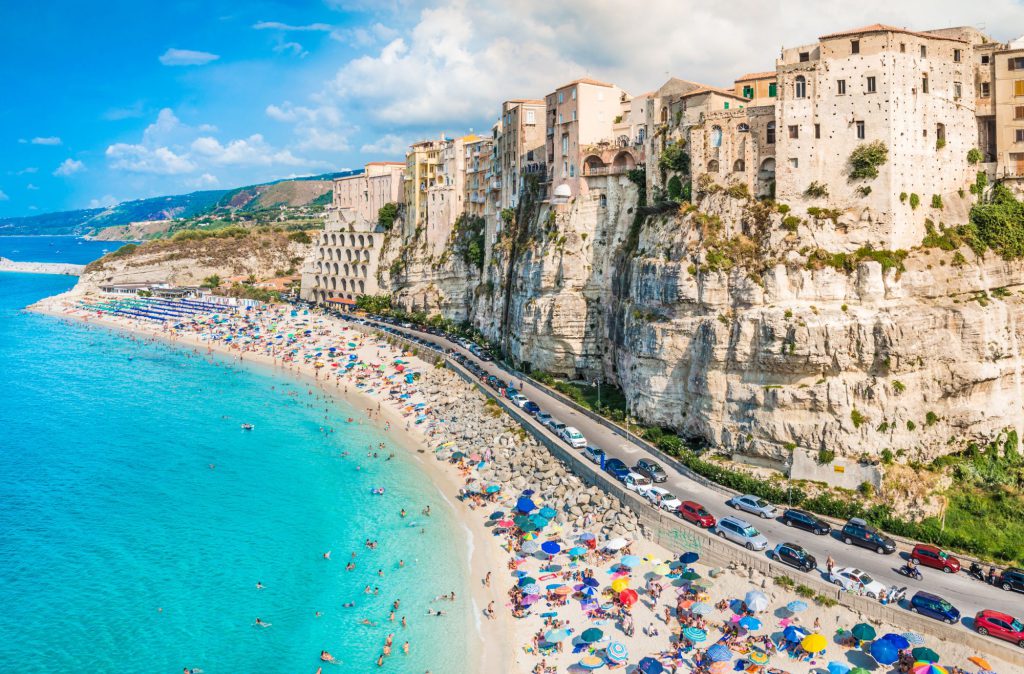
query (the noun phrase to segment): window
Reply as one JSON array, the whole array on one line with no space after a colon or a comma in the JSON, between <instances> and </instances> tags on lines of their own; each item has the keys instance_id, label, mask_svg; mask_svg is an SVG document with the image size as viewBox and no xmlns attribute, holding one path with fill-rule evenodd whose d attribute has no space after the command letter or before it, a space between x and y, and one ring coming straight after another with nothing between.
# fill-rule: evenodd
<instances>
[{"instance_id":1,"label":"window","mask_svg":"<svg viewBox=\"0 0 1024 674\"><path fill-rule=\"evenodd\" d=\"M954 82L954 99L960 99L962 96L962 83L958 82Z\"/></svg>"},{"instance_id":2,"label":"window","mask_svg":"<svg viewBox=\"0 0 1024 674\"><path fill-rule=\"evenodd\" d=\"M1024 129L1015 129L1015 143L1024 143Z\"/></svg>"},{"instance_id":3,"label":"window","mask_svg":"<svg viewBox=\"0 0 1024 674\"><path fill-rule=\"evenodd\" d=\"M571 114L571 120L574 121L576 120L576 110L573 110Z\"/></svg>"},{"instance_id":4,"label":"window","mask_svg":"<svg viewBox=\"0 0 1024 674\"><path fill-rule=\"evenodd\" d=\"M574 87L571 92L571 98L572 100L576 100L576 90Z\"/></svg>"},{"instance_id":5,"label":"window","mask_svg":"<svg viewBox=\"0 0 1024 674\"><path fill-rule=\"evenodd\" d=\"M599 203L601 208L606 208L607 206L607 195L602 193L599 197Z\"/></svg>"},{"instance_id":6,"label":"window","mask_svg":"<svg viewBox=\"0 0 1024 674\"><path fill-rule=\"evenodd\" d=\"M795 98L801 99L806 98L807 92L806 79L802 76L798 76L795 81Z\"/></svg>"},{"instance_id":7,"label":"window","mask_svg":"<svg viewBox=\"0 0 1024 674\"><path fill-rule=\"evenodd\" d=\"M1017 57L1008 59L1008 70L1019 70L1024 69L1024 57Z\"/></svg>"},{"instance_id":8,"label":"window","mask_svg":"<svg viewBox=\"0 0 1024 674\"><path fill-rule=\"evenodd\" d=\"M962 51L961 49L954 49L953 54L953 58L954 62L959 62L961 61Z\"/></svg>"},{"instance_id":9,"label":"window","mask_svg":"<svg viewBox=\"0 0 1024 674\"><path fill-rule=\"evenodd\" d=\"M987 54L985 54L980 56L980 61L982 65L989 65L990 63L990 56Z\"/></svg>"},{"instance_id":10,"label":"window","mask_svg":"<svg viewBox=\"0 0 1024 674\"><path fill-rule=\"evenodd\" d=\"M742 94L744 98L751 99L754 97L754 90L753 86L749 85L745 85L743 88L743 92Z\"/></svg>"},{"instance_id":11,"label":"window","mask_svg":"<svg viewBox=\"0 0 1024 674\"><path fill-rule=\"evenodd\" d=\"M777 95L777 83L773 82L769 84L769 94L768 92L769 97L776 97Z\"/></svg>"},{"instance_id":12,"label":"window","mask_svg":"<svg viewBox=\"0 0 1024 674\"><path fill-rule=\"evenodd\" d=\"M846 80L837 80L837 95L846 95Z\"/></svg>"},{"instance_id":13,"label":"window","mask_svg":"<svg viewBox=\"0 0 1024 674\"><path fill-rule=\"evenodd\" d=\"M921 45L920 50L920 54L921 58L926 58L927 56L927 48L925 45Z\"/></svg>"},{"instance_id":14,"label":"window","mask_svg":"<svg viewBox=\"0 0 1024 674\"><path fill-rule=\"evenodd\" d=\"M789 139L798 139L799 135L799 125L790 125L788 128Z\"/></svg>"},{"instance_id":15,"label":"window","mask_svg":"<svg viewBox=\"0 0 1024 674\"><path fill-rule=\"evenodd\" d=\"M1015 106L1014 111L1014 119L1021 120L1019 119L1024 119L1024 106Z\"/></svg>"},{"instance_id":16,"label":"window","mask_svg":"<svg viewBox=\"0 0 1024 674\"><path fill-rule=\"evenodd\" d=\"M900 43L900 52L902 53L906 53L906 43Z\"/></svg>"},{"instance_id":17,"label":"window","mask_svg":"<svg viewBox=\"0 0 1024 674\"><path fill-rule=\"evenodd\" d=\"M719 173L719 162L716 160L712 160L708 162L708 173Z\"/></svg>"},{"instance_id":18,"label":"window","mask_svg":"<svg viewBox=\"0 0 1024 674\"><path fill-rule=\"evenodd\" d=\"M865 122L863 121L855 121L856 131L856 135L858 139L865 139L866 135Z\"/></svg>"},{"instance_id":19,"label":"window","mask_svg":"<svg viewBox=\"0 0 1024 674\"><path fill-rule=\"evenodd\" d=\"M981 82L980 85L980 97L986 98L990 97L990 82Z\"/></svg>"},{"instance_id":20,"label":"window","mask_svg":"<svg viewBox=\"0 0 1024 674\"><path fill-rule=\"evenodd\" d=\"M793 168L798 168L799 164L798 162L798 158L790 158L788 161L792 169Z\"/></svg>"},{"instance_id":21,"label":"window","mask_svg":"<svg viewBox=\"0 0 1024 674\"><path fill-rule=\"evenodd\" d=\"M750 128L748 124L744 123L740 123L737 127L737 131L741 133L749 132Z\"/></svg>"},{"instance_id":22,"label":"window","mask_svg":"<svg viewBox=\"0 0 1024 674\"><path fill-rule=\"evenodd\" d=\"M730 107L730 103L729 101L725 101L724 104L724 109L728 110Z\"/></svg>"},{"instance_id":23,"label":"window","mask_svg":"<svg viewBox=\"0 0 1024 674\"><path fill-rule=\"evenodd\" d=\"M661 110L661 116L660 120L663 124L668 122L668 108L664 105Z\"/></svg>"},{"instance_id":24,"label":"window","mask_svg":"<svg viewBox=\"0 0 1024 674\"><path fill-rule=\"evenodd\" d=\"M929 93L928 80L928 75L924 74L922 77L922 93L926 94Z\"/></svg>"},{"instance_id":25,"label":"window","mask_svg":"<svg viewBox=\"0 0 1024 674\"><path fill-rule=\"evenodd\" d=\"M564 102L564 92L559 92L558 95L558 103L560 104Z\"/></svg>"},{"instance_id":26,"label":"window","mask_svg":"<svg viewBox=\"0 0 1024 674\"><path fill-rule=\"evenodd\" d=\"M526 125L535 125L535 110L530 109L526 111Z\"/></svg>"},{"instance_id":27,"label":"window","mask_svg":"<svg viewBox=\"0 0 1024 674\"><path fill-rule=\"evenodd\" d=\"M738 159L734 162L733 169L734 172L745 172L745 159Z\"/></svg>"},{"instance_id":28,"label":"window","mask_svg":"<svg viewBox=\"0 0 1024 674\"><path fill-rule=\"evenodd\" d=\"M569 137L568 134L562 134L561 140L562 144L562 154L568 154Z\"/></svg>"},{"instance_id":29,"label":"window","mask_svg":"<svg viewBox=\"0 0 1024 674\"><path fill-rule=\"evenodd\" d=\"M859 40L851 40L851 54L860 54L860 44Z\"/></svg>"},{"instance_id":30,"label":"window","mask_svg":"<svg viewBox=\"0 0 1024 674\"><path fill-rule=\"evenodd\" d=\"M1024 96L1024 80L1014 80L1014 96Z\"/></svg>"},{"instance_id":31,"label":"window","mask_svg":"<svg viewBox=\"0 0 1024 674\"><path fill-rule=\"evenodd\" d=\"M721 147L722 141L722 128L716 125L712 127L711 134L711 146L715 148Z\"/></svg>"},{"instance_id":32,"label":"window","mask_svg":"<svg viewBox=\"0 0 1024 674\"><path fill-rule=\"evenodd\" d=\"M815 123L814 128L814 135L815 139L820 139L821 135L820 131L820 125L819 123Z\"/></svg>"},{"instance_id":33,"label":"window","mask_svg":"<svg viewBox=\"0 0 1024 674\"><path fill-rule=\"evenodd\" d=\"M563 114L562 113L558 113L558 123L561 124L564 122Z\"/></svg>"},{"instance_id":34,"label":"window","mask_svg":"<svg viewBox=\"0 0 1024 674\"><path fill-rule=\"evenodd\" d=\"M809 62L810 58L809 52L800 52L799 55L799 61L802 62Z\"/></svg>"},{"instance_id":35,"label":"window","mask_svg":"<svg viewBox=\"0 0 1024 674\"><path fill-rule=\"evenodd\" d=\"M569 176L574 178L575 174L575 164L570 164L569 169Z\"/></svg>"},{"instance_id":36,"label":"window","mask_svg":"<svg viewBox=\"0 0 1024 674\"><path fill-rule=\"evenodd\" d=\"M527 161L531 162L534 161L534 151L530 149L527 153L527 158L526 156Z\"/></svg>"},{"instance_id":37,"label":"window","mask_svg":"<svg viewBox=\"0 0 1024 674\"><path fill-rule=\"evenodd\" d=\"M776 129L775 122L768 122L766 130L766 144L771 145L775 143L775 131Z\"/></svg>"},{"instance_id":38,"label":"window","mask_svg":"<svg viewBox=\"0 0 1024 674\"><path fill-rule=\"evenodd\" d=\"M944 145L946 138L945 131L945 127L943 123L938 123L936 126L936 138L937 148L940 144Z\"/></svg>"}]
</instances>

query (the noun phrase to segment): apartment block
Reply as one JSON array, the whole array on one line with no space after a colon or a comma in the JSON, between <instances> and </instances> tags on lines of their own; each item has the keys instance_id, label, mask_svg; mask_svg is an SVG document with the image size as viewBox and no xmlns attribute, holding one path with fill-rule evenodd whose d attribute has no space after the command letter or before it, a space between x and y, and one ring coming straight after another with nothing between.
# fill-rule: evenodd
<instances>
[{"instance_id":1,"label":"apartment block","mask_svg":"<svg viewBox=\"0 0 1024 674\"><path fill-rule=\"evenodd\" d=\"M494 141L494 158L492 186L498 193L495 205L498 212L507 208L515 209L523 190L526 175L543 176L545 168L545 101L526 99L514 99L502 103L500 122L495 126Z\"/></svg>"}]
</instances>

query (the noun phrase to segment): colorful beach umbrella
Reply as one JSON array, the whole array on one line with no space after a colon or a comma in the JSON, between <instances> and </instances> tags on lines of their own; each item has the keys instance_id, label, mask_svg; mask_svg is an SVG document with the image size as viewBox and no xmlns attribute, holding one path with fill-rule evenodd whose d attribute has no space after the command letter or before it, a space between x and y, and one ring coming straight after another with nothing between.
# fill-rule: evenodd
<instances>
[{"instance_id":1,"label":"colorful beach umbrella","mask_svg":"<svg viewBox=\"0 0 1024 674\"><path fill-rule=\"evenodd\" d=\"M923 636L919 634L912 632L906 632L901 634L910 644L916 646L920 646L924 644L925 640Z\"/></svg>"},{"instance_id":2,"label":"colorful beach umbrella","mask_svg":"<svg viewBox=\"0 0 1024 674\"><path fill-rule=\"evenodd\" d=\"M628 650L625 645L620 642L611 642L605 650L606 655L609 660L614 663L621 663L628 660Z\"/></svg>"},{"instance_id":3,"label":"colorful beach umbrella","mask_svg":"<svg viewBox=\"0 0 1024 674\"><path fill-rule=\"evenodd\" d=\"M557 643L569 637L571 633L566 629L555 629L548 631L545 635L545 640L549 643Z\"/></svg>"},{"instance_id":4,"label":"colorful beach umbrella","mask_svg":"<svg viewBox=\"0 0 1024 674\"><path fill-rule=\"evenodd\" d=\"M842 662L834 661L828 662L827 669L830 674L849 674L852 666Z\"/></svg>"},{"instance_id":5,"label":"colorful beach umbrella","mask_svg":"<svg viewBox=\"0 0 1024 674\"><path fill-rule=\"evenodd\" d=\"M640 660L636 670L642 674L661 674L664 670L664 666L657 659L650 657L645 657Z\"/></svg>"},{"instance_id":6,"label":"colorful beach umbrella","mask_svg":"<svg viewBox=\"0 0 1024 674\"><path fill-rule=\"evenodd\" d=\"M707 649L706 654L707 658L714 662L722 662L732 660L732 653L729 648L721 644L715 644Z\"/></svg>"},{"instance_id":7,"label":"colorful beach umbrella","mask_svg":"<svg viewBox=\"0 0 1024 674\"><path fill-rule=\"evenodd\" d=\"M639 596L635 590L627 588L619 593L619 601L625 606L630 607L637 603Z\"/></svg>"},{"instance_id":8,"label":"colorful beach umbrella","mask_svg":"<svg viewBox=\"0 0 1024 674\"><path fill-rule=\"evenodd\" d=\"M504 528L510 528L514 525L514 521L505 519L501 519L497 521L497 526Z\"/></svg>"},{"instance_id":9,"label":"colorful beach umbrella","mask_svg":"<svg viewBox=\"0 0 1024 674\"><path fill-rule=\"evenodd\" d=\"M790 602L786 605L787 610L793 613L798 613L807 610L808 606L806 602L799 600L794 601Z\"/></svg>"},{"instance_id":10,"label":"colorful beach umbrella","mask_svg":"<svg viewBox=\"0 0 1024 674\"><path fill-rule=\"evenodd\" d=\"M945 668L937 664L929 662L915 662L911 667L912 674L948 674L948 670Z\"/></svg>"},{"instance_id":11,"label":"colorful beach umbrella","mask_svg":"<svg viewBox=\"0 0 1024 674\"><path fill-rule=\"evenodd\" d=\"M939 662L940 658L939 655L931 649L926 647L920 647L912 649L911 653L915 661L931 663Z\"/></svg>"},{"instance_id":12,"label":"colorful beach umbrella","mask_svg":"<svg viewBox=\"0 0 1024 674\"><path fill-rule=\"evenodd\" d=\"M876 634L875 628L869 624L865 623L859 623L852 628L851 632L855 638L861 641L869 641L875 638Z\"/></svg>"},{"instance_id":13,"label":"colorful beach umbrella","mask_svg":"<svg viewBox=\"0 0 1024 674\"><path fill-rule=\"evenodd\" d=\"M615 580L611 583L611 587L614 592L618 593L628 588L629 582L629 578L623 577Z\"/></svg>"},{"instance_id":14,"label":"colorful beach umbrella","mask_svg":"<svg viewBox=\"0 0 1024 674\"><path fill-rule=\"evenodd\" d=\"M880 638L889 642L898 650L903 650L909 648L910 644L908 640L900 634L889 633Z\"/></svg>"},{"instance_id":15,"label":"colorful beach umbrella","mask_svg":"<svg viewBox=\"0 0 1024 674\"><path fill-rule=\"evenodd\" d=\"M749 591L745 596L744 602L749 610L753 612L759 612L765 610L768 606L769 602L767 597L764 593L755 590L753 591Z\"/></svg>"},{"instance_id":16,"label":"colorful beach umbrella","mask_svg":"<svg viewBox=\"0 0 1024 674\"><path fill-rule=\"evenodd\" d=\"M583 669L591 670L595 670L604 666L605 662L602 658L592 655L586 655L576 664Z\"/></svg>"},{"instance_id":17,"label":"colorful beach umbrella","mask_svg":"<svg viewBox=\"0 0 1024 674\"><path fill-rule=\"evenodd\" d=\"M714 608L710 605L706 603L702 602L697 602L691 606L690 610L692 614L699 615L707 615L713 612Z\"/></svg>"},{"instance_id":18,"label":"colorful beach umbrella","mask_svg":"<svg viewBox=\"0 0 1024 674\"><path fill-rule=\"evenodd\" d=\"M604 637L602 629L592 627L584 630L580 636L580 640L586 643L593 643L598 641Z\"/></svg>"},{"instance_id":19,"label":"colorful beach umbrella","mask_svg":"<svg viewBox=\"0 0 1024 674\"><path fill-rule=\"evenodd\" d=\"M878 639L871 644L870 651L871 656L879 663L885 665L889 665L895 662L898 658L898 648L890 641L886 639Z\"/></svg>"},{"instance_id":20,"label":"colorful beach umbrella","mask_svg":"<svg viewBox=\"0 0 1024 674\"><path fill-rule=\"evenodd\" d=\"M740 626L749 631L755 631L761 628L762 624L760 620L751 616L747 616L740 619L738 623Z\"/></svg>"},{"instance_id":21,"label":"colorful beach umbrella","mask_svg":"<svg viewBox=\"0 0 1024 674\"><path fill-rule=\"evenodd\" d=\"M769 660L768 654L762 651L756 650L752 650L747 657L749 660L755 664L762 665L767 664Z\"/></svg>"},{"instance_id":22,"label":"colorful beach umbrella","mask_svg":"<svg viewBox=\"0 0 1024 674\"><path fill-rule=\"evenodd\" d=\"M862 667L855 667L854 669L850 670L849 674L873 674L868 670Z\"/></svg>"},{"instance_id":23,"label":"colorful beach umbrella","mask_svg":"<svg viewBox=\"0 0 1024 674\"><path fill-rule=\"evenodd\" d=\"M704 630L694 627L687 627L683 629L682 633L685 638L694 643L701 643L707 639L707 634Z\"/></svg>"},{"instance_id":24,"label":"colorful beach umbrella","mask_svg":"<svg viewBox=\"0 0 1024 674\"><path fill-rule=\"evenodd\" d=\"M522 590L525 595L538 595L542 592L540 587L537 583L533 583L528 585L522 586Z\"/></svg>"},{"instance_id":25,"label":"colorful beach umbrella","mask_svg":"<svg viewBox=\"0 0 1024 674\"><path fill-rule=\"evenodd\" d=\"M827 640L823 635L815 633L807 636L800 642L803 649L810 653L817 653L825 650L828 644Z\"/></svg>"}]
</instances>

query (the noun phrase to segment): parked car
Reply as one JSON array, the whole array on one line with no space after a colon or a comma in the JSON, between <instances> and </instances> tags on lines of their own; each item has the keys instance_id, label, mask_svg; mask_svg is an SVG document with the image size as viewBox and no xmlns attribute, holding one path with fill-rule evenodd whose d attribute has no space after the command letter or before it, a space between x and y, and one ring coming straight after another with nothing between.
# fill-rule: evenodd
<instances>
[{"instance_id":1,"label":"parked car","mask_svg":"<svg viewBox=\"0 0 1024 674\"><path fill-rule=\"evenodd\" d=\"M910 611L952 624L959 622L961 613L954 606L944 599L936 595L927 592L919 591L911 598L910 605Z\"/></svg>"},{"instance_id":2,"label":"parked car","mask_svg":"<svg viewBox=\"0 0 1024 674\"><path fill-rule=\"evenodd\" d=\"M584 447L584 456L596 464L600 465L602 459L605 455L604 450L598 447L588 446Z\"/></svg>"},{"instance_id":3,"label":"parked car","mask_svg":"<svg viewBox=\"0 0 1024 674\"><path fill-rule=\"evenodd\" d=\"M586 439L575 427L567 426L561 430L560 437L573 448L580 449L584 448L586 445Z\"/></svg>"},{"instance_id":4,"label":"parked car","mask_svg":"<svg viewBox=\"0 0 1024 674\"><path fill-rule=\"evenodd\" d=\"M955 573L960 571L961 565L959 560L955 557L943 551L936 546L923 544L916 544L910 555L911 559L923 566L940 569L945 573Z\"/></svg>"},{"instance_id":5,"label":"parked car","mask_svg":"<svg viewBox=\"0 0 1024 674\"><path fill-rule=\"evenodd\" d=\"M743 546L750 550L763 550L767 548L768 541L757 529L744 520L736 517L728 516L719 521L715 527L715 533L719 536Z\"/></svg>"},{"instance_id":6,"label":"parked car","mask_svg":"<svg viewBox=\"0 0 1024 674\"><path fill-rule=\"evenodd\" d=\"M644 476L634 472L629 472L622 480L627 489L638 493L642 495L652 486L651 480Z\"/></svg>"},{"instance_id":7,"label":"parked car","mask_svg":"<svg viewBox=\"0 0 1024 674\"><path fill-rule=\"evenodd\" d=\"M655 486L650 486L644 495L653 505L661 509L671 512L676 512L682 502L673 494L664 488Z\"/></svg>"},{"instance_id":8,"label":"parked car","mask_svg":"<svg viewBox=\"0 0 1024 674\"><path fill-rule=\"evenodd\" d=\"M1012 642L1024 649L1024 622L1009 615L991 610L982 610L977 613L974 619L974 630L980 634L986 635Z\"/></svg>"},{"instance_id":9,"label":"parked car","mask_svg":"<svg viewBox=\"0 0 1024 674\"><path fill-rule=\"evenodd\" d=\"M859 569L851 567L840 567L834 569L829 575L828 580L846 591L853 592L859 592L873 599L879 598L881 592L886 589L884 585Z\"/></svg>"},{"instance_id":10,"label":"parked car","mask_svg":"<svg viewBox=\"0 0 1024 674\"><path fill-rule=\"evenodd\" d=\"M536 416L540 412L540 408L538 404L532 401L527 400L522 406L522 409L528 414Z\"/></svg>"},{"instance_id":11,"label":"parked car","mask_svg":"<svg viewBox=\"0 0 1024 674\"><path fill-rule=\"evenodd\" d=\"M604 471L620 481L624 480L625 478L630 472L625 463L616 458L613 458L605 460Z\"/></svg>"},{"instance_id":12,"label":"parked car","mask_svg":"<svg viewBox=\"0 0 1024 674\"><path fill-rule=\"evenodd\" d=\"M562 436L562 432L567 428L566 424L553 419L549 425L552 432L557 436L561 438Z\"/></svg>"},{"instance_id":13,"label":"parked car","mask_svg":"<svg viewBox=\"0 0 1024 674\"><path fill-rule=\"evenodd\" d=\"M699 503L692 501L683 501L677 509L677 514L683 519L704 528L710 528L716 526L716 518L712 515Z\"/></svg>"},{"instance_id":14,"label":"parked car","mask_svg":"<svg viewBox=\"0 0 1024 674\"><path fill-rule=\"evenodd\" d=\"M1024 570L1017 568L1008 568L1003 571L1000 576L996 579L995 584L1004 590L1008 591L1013 590L1019 592L1024 592Z\"/></svg>"},{"instance_id":15,"label":"parked car","mask_svg":"<svg viewBox=\"0 0 1024 674\"><path fill-rule=\"evenodd\" d=\"M793 543L779 543L769 554L769 558L794 567L803 571L810 572L817 568L817 563L815 557L811 555L800 545Z\"/></svg>"},{"instance_id":16,"label":"parked car","mask_svg":"<svg viewBox=\"0 0 1024 674\"><path fill-rule=\"evenodd\" d=\"M831 527L828 523L813 515L805 511L797 509L788 509L784 511L781 520L787 526L794 527L812 532L817 535L826 535L831 532Z\"/></svg>"},{"instance_id":17,"label":"parked car","mask_svg":"<svg viewBox=\"0 0 1024 674\"><path fill-rule=\"evenodd\" d=\"M874 550L877 554L890 554L896 551L896 543L860 518L851 518L844 526L841 532L843 541L848 545L856 545Z\"/></svg>"},{"instance_id":18,"label":"parked car","mask_svg":"<svg viewBox=\"0 0 1024 674\"><path fill-rule=\"evenodd\" d=\"M652 460L646 459L640 459L633 468L634 471L648 477L653 483L661 483L667 481L667 475L661 466Z\"/></svg>"},{"instance_id":19,"label":"parked car","mask_svg":"<svg viewBox=\"0 0 1024 674\"><path fill-rule=\"evenodd\" d=\"M777 513L775 506L760 498L749 494L735 497L725 502L731 507L757 515L763 518L768 519L776 517Z\"/></svg>"},{"instance_id":20,"label":"parked car","mask_svg":"<svg viewBox=\"0 0 1024 674\"><path fill-rule=\"evenodd\" d=\"M479 355L480 360L484 362L489 362L493 361L493 357L485 351L481 351Z\"/></svg>"},{"instance_id":21,"label":"parked car","mask_svg":"<svg viewBox=\"0 0 1024 674\"><path fill-rule=\"evenodd\" d=\"M523 408L528 401L529 403L529 399L519 393L513 393L509 396L509 400L515 405L520 408Z\"/></svg>"},{"instance_id":22,"label":"parked car","mask_svg":"<svg viewBox=\"0 0 1024 674\"><path fill-rule=\"evenodd\" d=\"M535 419L543 426L549 426L553 419L551 415L545 412L539 412L535 415Z\"/></svg>"}]
</instances>

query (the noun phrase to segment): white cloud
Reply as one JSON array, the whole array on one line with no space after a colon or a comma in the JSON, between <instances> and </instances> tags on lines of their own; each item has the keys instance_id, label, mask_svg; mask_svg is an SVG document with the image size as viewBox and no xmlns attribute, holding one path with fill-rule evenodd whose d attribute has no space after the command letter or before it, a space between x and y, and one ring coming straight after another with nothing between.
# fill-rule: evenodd
<instances>
[{"instance_id":1,"label":"white cloud","mask_svg":"<svg viewBox=\"0 0 1024 674\"><path fill-rule=\"evenodd\" d=\"M53 136L49 137L36 137L31 140L31 144L37 145L54 146L58 146L62 144L62 141L60 137Z\"/></svg>"},{"instance_id":2,"label":"white cloud","mask_svg":"<svg viewBox=\"0 0 1024 674\"><path fill-rule=\"evenodd\" d=\"M39 190L40 188L32 183L28 183L25 188L32 191Z\"/></svg>"},{"instance_id":3,"label":"white cloud","mask_svg":"<svg viewBox=\"0 0 1024 674\"><path fill-rule=\"evenodd\" d=\"M199 137L191 145L192 155L217 166L269 166L274 165L297 166L319 166L323 163L297 157L288 150L275 149L266 142L261 134L254 134L245 139L238 139L230 141L225 145L213 137Z\"/></svg>"},{"instance_id":4,"label":"white cloud","mask_svg":"<svg viewBox=\"0 0 1024 674\"><path fill-rule=\"evenodd\" d=\"M220 58L219 55L207 52L183 49L170 48L159 57L159 61L164 65L169 66L183 66L204 65Z\"/></svg>"},{"instance_id":5,"label":"white cloud","mask_svg":"<svg viewBox=\"0 0 1024 674\"><path fill-rule=\"evenodd\" d=\"M204 173L195 178L186 180L185 182L186 186L193 188L204 188L213 187L219 184L219 180L216 176L209 173Z\"/></svg>"},{"instance_id":6,"label":"white cloud","mask_svg":"<svg viewBox=\"0 0 1024 674\"><path fill-rule=\"evenodd\" d=\"M69 176L79 172L85 169L84 162L70 158L66 158L52 174L56 176Z\"/></svg>"},{"instance_id":7,"label":"white cloud","mask_svg":"<svg viewBox=\"0 0 1024 674\"><path fill-rule=\"evenodd\" d=\"M297 56L300 58L305 58L309 52L304 49L302 44L295 42L281 42L273 47L273 51L276 53L284 53L289 52L293 55Z\"/></svg>"},{"instance_id":8,"label":"white cloud","mask_svg":"<svg viewBox=\"0 0 1024 674\"><path fill-rule=\"evenodd\" d=\"M0 201L9 201L10 197L2 190L0 190Z\"/></svg>"},{"instance_id":9,"label":"white cloud","mask_svg":"<svg viewBox=\"0 0 1024 674\"><path fill-rule=\"evenodd\" d=\"M279 105L269 104L264 112L273 120L293 124L296 138L296 149L303 150L343 152L350 150L349 137L350 129L346 129L341 111L338 106L330 103L317 105L313 107L293 105L289 100Z\"/></svg>"},{"instance_id":10,"label":"white cloud","mask_svg":"<svg viewBox=\"0 0 1024 674\"><path fill-rule=\"evenodd\" d=\"M98 198L91 199L88 204L88 208L92 209L97 208L110 208L121 202L113 196L108 194Z\"/></svg>"},{"instance_id":11,"label":"white cloud","mask_svg":"<svg viewBox=\"0 0 1024 674\"><path fill-rule=\"evenodd\" d=\"M260 30L302 31L330 32L335 29L332 25L321 23L316 23L304 25L294 25L273 21L260 21L253 25L253 29Z\"/></svg>"},{"instance_id":12,"label":"white cloud","mask_svg":"<svg viewBox=\"0 0 1024 674\"><path fill-rule=\"evenodd\" d=\"M107 110L102 114L102 118L109 121L116 121L133 118L137 118L142 116L144 111L142 101L137 101L126 107L111 108Z\"/></svg>"},{"instance_id":13,"label":"white cloud","mask_svg":"<svg viewBox=\"0 0 1024 674\"><path fill-rule=\"evenodd\" d=\"M372 143L365 144L360 147L360 152L376 155L404 155L408 148L409 141L393 134L386 134Z\"/></svg>"},{"instance_id":14,"label":"white cloud","mask_svg":"<svg viewBox=\"0 0 1024 674\"><path fill-rule=\"evenodd\" d=\"M38 172L38 167L27 167L15 173L17 174L15 175L34 174Z\"/></svg>"},{"instance_id":15,"label":"white cloud","mask_svg":"<svg viewBox=\"0 0 1024 674\"><path fill-rule=\"evenodd\" d=\"M186 157L178 155L172 150L164 146L152 148L146 145L138 144L116 143L107 148L105 154L111 167L135 173L142 173L164 175L172 175L190 173L196 169L196 165Z\"/></svg>"}]
</instances>

